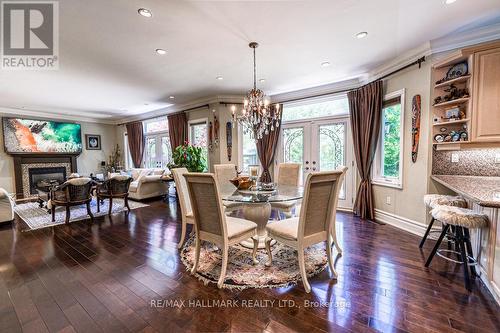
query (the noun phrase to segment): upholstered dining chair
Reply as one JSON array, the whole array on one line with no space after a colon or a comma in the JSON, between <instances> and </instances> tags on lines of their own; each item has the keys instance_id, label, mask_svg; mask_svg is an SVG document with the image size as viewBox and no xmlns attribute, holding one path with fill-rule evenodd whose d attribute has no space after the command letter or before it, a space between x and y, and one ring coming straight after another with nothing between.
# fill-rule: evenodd
<instances>
[{"instance_id":1,"label":"upholstered dining chair","mask_svg":"<svg viewBox=\"0 0 500 333\"><path fill-rule=\"evenodd\" d=\"M236 166L233 164L218 164L214 166L214 173L219 186L226 186L230 184L230 180L235 178L237 175ZM223 202L226 214L241 208L243 207L240 203L230 202Z\"/></svg>"},{"instance_id":2,"label":"upholstered dining chair","mask_svg":"<svg viewBox=\"0 0 500 333\"><path fill-rule=\"evenodd\" d=\"M280 185L295 186L299 186L301 168L301 164L297 163L280 163L278 166L278 171L277 184ZM296 207L297 201L288 201L286 202L277 202L271 203L271 207L283 212L286 217L288 218L292 217L292 210ZM280 218L279 213L277 218Z\"/></svg>"},{"instance_id":3,"label":"upholstered dining chair","mask_svg":"<svg viewBox=\"0 0 500 333\"><path fill-rule=\"evenodd\" d=\"M219 194L218 185L214 175L209 173L188 173L184 175L187 181L193 212L195 222L196 240L194 265L191 271L194 274L197 270L199 260L201 241L208 241L218 246L222 251L222 260L221 273L217 284L220 289L223 285L227 268L229 247L247 239L251 238L254 244L252 256L253 263L257 264L256 255L258 246L257 233L257 224L251 221L239 218L226 216Z\"/></svg>"},{"instance_id":4,"label":"upholstered dining chair","mask_svg":"<svg viewBox=\"0 0 500 333\"><path fill-rule=\"evenodd\" d=\"M331 271L335 278L337 278L337 273L334 267L332 255L332 241L339 248L337 243L335 223L339 192L344 178L347 167L343 167L338 170L332 171L311 173L307 176L303 201L300 216L271 223L266 227L268 235L266 239L266 247L269 258L265 265L269 267L272 263L272 254L270 245L272 238L291 247L298 251L298 257L300 272L306 292L310 292L311 288L307 278L304 259L304 252L305 248L314 244L325 241L329 266Z\"/></svg>"},{"instance_id":5,"label":"upholstered dining chair","mask_svg":"<svg viewBox=\"0 0 500 333\"><path fill-rule=\"evenodd\" d=\"M130 208L128 202L129 189L132 178L126 175L117 175L96 186L97 212L100 212L100 204L101 200L105 199L109 199L109 206L108 215L111 215L112 211L113 202L113 198L122 198L124 201L124 205L130 213Z\"/></svg>"},{"instance_id":6,"label":"upholstered dining chair","mask_svg":"<svg viewBox=\"0 0 500 333\"><path fill-rule=\"evenodd\" d=\"M70 207L86 204L87 212L93 222L94 217L90 208L90 203L92 199L92 188L95 183L89 178L72 178L51 190L50 208L52 215L52 222L55 222L55 211L57 206L64 206L66 209L66 216L65 223L68 224L70 220Z\"/></svg>"},{"instance_id":7,"label":"upholstered dining chair","mask_svg":"<svg viewBox=\"0 0 500 333\"><path fill-rule=\"evenodd\" d=\"M194 220L189 193L186 181L184 174L188 173L187 168L175 168L171 170L173 175L175 184L181 210L181 236L180 240L178 244L178 248L182 247L184 243L186 234L187 224L194 224Z\"/></svg>"}]
</instances>

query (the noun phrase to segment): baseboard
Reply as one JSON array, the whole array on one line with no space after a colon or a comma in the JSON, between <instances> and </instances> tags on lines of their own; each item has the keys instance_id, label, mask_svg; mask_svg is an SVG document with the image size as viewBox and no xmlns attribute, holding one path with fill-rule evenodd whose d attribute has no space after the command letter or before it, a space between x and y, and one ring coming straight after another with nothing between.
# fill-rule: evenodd
<instances>
[{"instance_id":1,"label":"baseboard","mask_svg":"<svg viewBox=\"0 0 500 333\"><path fill-rule=\"evenodd\" d=\"M343 207L337 207L337 210L340 211L344 212L353 213L353 208Z\"/></svg>"},{"instance_id":2,"label":"baseboard","mask_svg":"<svg viewBox=\"0 0 500 333\"><path fill-rule=\"evenodd\" d=\"M411 233L416 235L423 236L427 228L427 225L404 217L390 213L377 209L375 209L375 220L381 222L388 224ZM433 227L433 230L440 230L440 228Z\"/></svg>"}]
</instances>

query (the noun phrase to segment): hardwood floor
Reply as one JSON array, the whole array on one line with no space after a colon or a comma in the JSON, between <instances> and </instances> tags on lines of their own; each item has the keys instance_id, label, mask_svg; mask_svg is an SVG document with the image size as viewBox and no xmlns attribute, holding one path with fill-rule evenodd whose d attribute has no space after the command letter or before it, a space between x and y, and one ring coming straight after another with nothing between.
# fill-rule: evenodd
<instances>
[{"instance_id":1,"label":"hardwood floor","mask_svg":"<svg viewBox=\"0 0 500 333\"><path fill-rule=\"evenodd\" d=\"M312 292L307 295L301 285L277 289L249 289L242 291L219 290L215 285L204 285L186 271L180 260L176 246L180 232L178 204L172 198L170 204L158 201L149 202L150 207L133 210L128 216L124 213L96 219L93 225L83 222L26 232L21 231L25 226L21 219L0 229L0 332L99 332L185 332L189 331L278 332L319 332L323 331L346 332L405 332L500 332L500 310L485 287L477 279L470 294L464 289L461 269L436 257L430 269L424 268L424 261L434 241L428 241L422 252L418 247L420 238L389 226L366 222L344 213L338 213L338 237L345 254L336 261L339 281L331 280L328 269L310 280ZM215 300L261 301L261 307L171 307L151 307L152 301L161 306L159 300L190 300L198 300L206 306Z\"/></svg>"}]
</instances>

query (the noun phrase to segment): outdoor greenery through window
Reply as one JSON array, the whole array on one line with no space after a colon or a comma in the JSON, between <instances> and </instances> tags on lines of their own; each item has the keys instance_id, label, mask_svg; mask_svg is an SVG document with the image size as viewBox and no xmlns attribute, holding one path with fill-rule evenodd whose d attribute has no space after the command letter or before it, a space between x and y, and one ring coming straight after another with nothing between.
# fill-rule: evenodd
<instances>
[{"instance_id":1,"label":"outdoor greenery through window","mask_svg":"<svg viewBox=\"0 0 500 333\"><path fill-rule=\"evenodd\" d=\"M208 171L208 130L206 121L202 121L204 122L190 124L190 129L189 140L192 145L202 148L202 153L205 158L206 166L204 171Z\"/></svg>"},{"instance_id":2,"label":"outdoor greenery through window","mask_svg":"<svg viewBox=\"0 0 500 333\"><path fill-rule=\"evenodd\" d=\"M248 173L248 166L253 165L259 165L259 161L255 141L254 139L250 137L250 133L243 133L241 138L242 140L242 154L241 169L244 173Z\"/></svg>"},{"instance_id":3,"label":"outdoor greenery through window","mask_svg":"<svg viewBox=\"0 0 500 333\"><path fill-rule=\"evenodd\" d=\"M402 102L402 97L400 95L390 98L386 98L383 105L382 113L380 138L377 151L374 180L399 187L401 186L402 160L402 119L403 115Z\"/></svg>"}]
</instances>

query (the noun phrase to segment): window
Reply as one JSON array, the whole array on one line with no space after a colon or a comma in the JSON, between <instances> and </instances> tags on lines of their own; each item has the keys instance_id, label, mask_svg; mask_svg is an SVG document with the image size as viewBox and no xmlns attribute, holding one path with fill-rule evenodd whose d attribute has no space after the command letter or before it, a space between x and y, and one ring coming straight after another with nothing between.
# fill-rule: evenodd
<instances>
[{"instance_id":1,"label":"window","mask_svg":"<svg viewBox=\"0 0 500 333\"><path fill-rule=\"evenodd\" d=\"M399 188L402 188L403 152L404 106L404 89L385 96L383 105L380 134L374 164L373 173L373 183L375 184Z\"/></svg>"},{"instance_id":2,"label":"window","mask_svg":"<svg viewBox=\"0 0 500 333\"><path fill-rule=\"evenodd\" d=\"M172 155L169 135L168 130L168 122L166 117L161 117L148 120L143 123L145 135L145 146L144 167L149 168L166 168L168 164L172 161Z\"/></svg>"},{"instance_id":3,"label":"window","mask_svg":"<svg viewBox=\"0 0 500 333\"><path fill-rule=\"evenodd\" d=\"M349 113L349 109L348 100L345 95L337 95L335 96L330 96L320 99L315 99L312 103L310 99L291 104L287 104L283 111L282 122L286 122L316 118L347 116Z\"/></svg>"},{"instance_id":4,"label":"window","mask_svg":"<svg viewBox=\"0 0 500 333\"><path fill-rule=\"evenodd\" d=\"M241 170L245 173L249 173L248 167L251 165L259 165L260 163L258 157L255 139L251 138L250 133L242 133L240 137L241 138L240 151L242 152L240 158L240 166ZM243 132L241 126L239 132Z\"/></svg>"},{"instance_id":5,"label":"window","mask_svg":"<svg viewBox=\"0 0 500 333\"><path fill-rule=\"evenodd\" d=\"M207 119L201 121L197 120L198 121L189 122L189 141L193 146L201 147L205 158L206 164L206 168L208 168L208 132ZM208 172L208 169L204 170Z\"/></svg>"}]
</instances>

